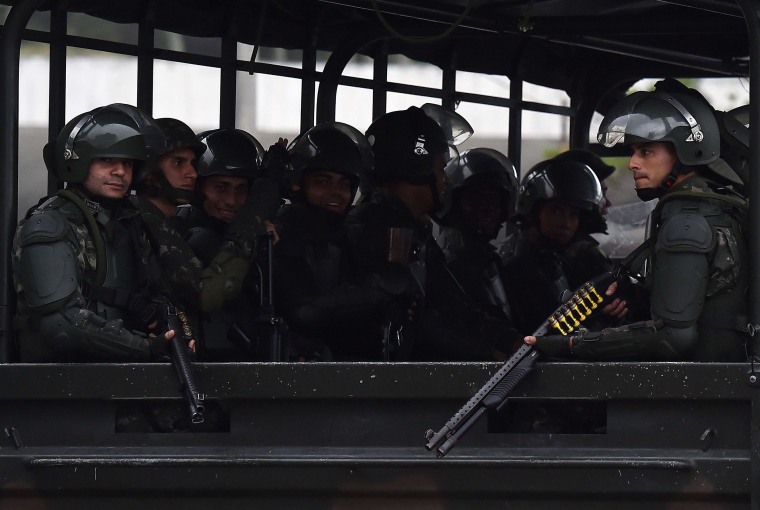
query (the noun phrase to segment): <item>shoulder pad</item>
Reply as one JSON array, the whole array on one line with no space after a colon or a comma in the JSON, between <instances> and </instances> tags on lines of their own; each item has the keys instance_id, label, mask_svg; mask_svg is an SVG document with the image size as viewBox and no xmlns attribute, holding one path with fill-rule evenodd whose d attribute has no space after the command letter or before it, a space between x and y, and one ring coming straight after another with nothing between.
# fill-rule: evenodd
<instances>
[{"instance_id":1,"label":"shoulder pad","mask_svg":"<svg viewBox=\"0 0 760 510\"><path fill-rule=\"evenodd\" d=\"M51 210L41 210L31 215L24 223L21 228L19 236L19 243L22 247L30 244L55 242L64 238L68 231L69 226L68 222L58 210L53 209Z\"/></svg>"},{"instance_id":2,"label":"shoulder pad","mask_svg":"<svg viewBox=\"0 0 760 510\"><path fill-rule=\"evenodd\" d=\"M702 215L682 213L673 215L663 223L657 238L657 248L669 251L683 251L703 253L710 251L714 246L714 236L710 225Z\"/></svg>"}]
</instances>

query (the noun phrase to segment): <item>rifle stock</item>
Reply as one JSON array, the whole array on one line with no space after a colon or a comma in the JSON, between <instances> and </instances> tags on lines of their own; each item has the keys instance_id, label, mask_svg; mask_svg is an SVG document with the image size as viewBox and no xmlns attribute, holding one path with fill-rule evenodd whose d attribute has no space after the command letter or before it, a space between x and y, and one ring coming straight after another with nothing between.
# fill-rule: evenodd
<instances>
[{"instance_id":1,"label":"rifle stock","mask_svg":"<svg viewBox=\"0 0 760 510\"><path fill-rule=\"evenodd\" d=\"M444 457L459 440L487 410L492 409L498 412L505 406L508 396L521 381L530 373L539 357L539 352L532 346L525 344L518 349L460 410L455 413L437 433L431 429L426 432L427 450L436 452L437 457ZM534 333L533 336L543 336L553 329L559 334L567 335L580 325L583 320L600 308L604 300L603 294L607 287L620 276L621 266L597 277L578 288L574 294L554 311Z\"/></svg>"}]
</instances>

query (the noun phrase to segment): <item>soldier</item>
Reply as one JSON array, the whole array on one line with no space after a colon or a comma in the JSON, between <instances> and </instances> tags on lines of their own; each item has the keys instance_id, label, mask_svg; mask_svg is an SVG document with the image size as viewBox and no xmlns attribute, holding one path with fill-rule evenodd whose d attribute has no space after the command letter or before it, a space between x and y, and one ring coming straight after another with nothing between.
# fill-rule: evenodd
<instances>
[{"instance_id":1,"label":"soldier","mask_svg":"<svg viewBox=\"0 0 760 510\"><path fill-rule=\"evenodd\" d=\"M732 189L743 183L721 157L719 129L711 107L700 97L686 91L675 93L658 90L631 94L611 109L601 123L598 140L608 147L621 143L631 146L632 154L628 167L632 173L638 197L645 201L660 198L652 216L652 229L644 246L651 268L643 279L651 297L651 319L618 328L579 332L570 336L526 337L525 341L551 356L587 359L612 359L722 361L736 362L746 360L746 333L747 247L742 228L748 203Z\"/></svg>"},{"instance_id":2,"label":"soldier","mask_svg":"<svg viewBox=\"0 0 760 510\"><path fill-rule=\"evenodd\" d=\"M571 289L575 288L597 275L592 271L603 271L612 265L608 258L599 247L599 242L590 234L607 233L606 215L611 203L607 195L608 186L604 180L614 172L615 167L607 164L598 156L592 152L584 149L572 149L555 156L554 161L576 161L584 164L591 169L600 182L602 194L599 206L599 214L591 215L584 229L580 229L572 241L563 250L563 257L568 279Z\"/></svg>"},{"instance_id":3,"label":"soldier","mask_svg":"<svg viewBox=\"0 0 760 510\"><path fill-rule=\"evenodd\" d=\"M179 205L188 205L194 196L194 188L197 175L195 168L196 160L205 150L205 146L187 125L177 119L163 118L155 121L166 137L166 150L151 161L136 179L136 195L130 198L141 213L142 219L153 245L158 247L156 253L173 289L177 304L181 304L189 314L194 331L198 331L202 294L201 284L203 265L172 224Z\"/></svg>"},{"instance_id":4,"label":"soldier","mask_svg":"<svg viewBox=\"0 0 760 510\"><path fill-rule=\"evenodd\" d=\"M438 241L446 256L448 265L467 293L480 305L503 315L506 319L511 320L511 312L504 287L502 262L491 242L496 237L507 218L515 214L519 187L516 168L506 156L492 149L476 148L464 152L455 171L449 176L452 185L446 195L443 210L437 217L442 226Z\"/></svg>"},{"instance_id":5,"label":"soldier","mask_svg":"<svg viewBox=\"0 0 760 510\"><path fill-rule=\"evenodd\" d=\"M511 347L515 332L503 321L489 316L466 295L447 267L444 256L432 236L432 214L442 206L447 178L444 170L450 146L442 128L420 108L412 107L406 110L387 113L373 122L365 133L372 146L375 159L374 169L368 177L375 188L369 200L352 209L347 222L357 266L366 279L410 302L421 300L414 312L412 322L400 317L383 325L384 338L390 337L393 343L414 342L412 358L431 360L476 360L503 359Z\"/></svg>"},{"instance_id":6,"label":"soldier","mask_svg":"<svg viewBox=\"0 0 760 510\"><path fill-rule=\"evenodd\" d=\"M578 276L570 270L564 251L569 246L581 235L586 235L593 225L598 225L600 220L601 187L594 173L585 165L576 161L546 160L535 165L526 175L522 185L515 220L521 229L508 240L513 247L512 256L505 264L506 291L509 301L513 304L516 324L521 331L532 332L569 296L570 292L590 278L609 269L607 258L599 251L597 256L582 261L583 272Z\"/></svg>"},{"instance_id":7,"label":"soldier","mask_svg":"<svg viewBox=\"0 0 760 510\"><path fill-rule=\"evenodd\" d=\"M134 177L151 158L163 152L164 136L153 120L131 105L113 104L77 116L64 126L56 141L46 144L43 153L47 167L59 180L67 182L68 187L35 208L20 222L14 241L13 271L18 297L19 352L23 361L50 361L149 360L165 357L173 331L159 336L147 335L157 330L157 298L164 299L168 289L137 209L125 198Z\"/></svg>"},{"instance_id":8,"label":"soldier","mask_svg":"<svg viewBox=\"0 0 760 510\"><path fill-rule=\"evenodd\" d=\"M272 353L263 353L257 339L259 326L257 313L260 299L259 272L250 270L251 264L256 262L255 253L257 241L266 238L270 223L281 203L281 184L266 175L264 169L265 151L259 142L247 132L236 129L219 129L203 133L199 137L207 148L197 161L198 179L193 207L180 207L176 219L177 227L203 265L202 310L207 313L204 322L205 355L211 359L225 360L280 357ZM282 178L282 169L277 167L276 161L265 166L270 174ZM285 150L280 144L275 144L268 154L275 154L278 149Z\"/></svg>"},{"instance_id":9,"label":"soldier","mask_svg":"<svg viewBox=\"0 0 760 510\"><path fill-rule=\"evenodd\" d=\"M143 172L136 186L137 195L143 198L155 207L150 209L153 213L159 211L169 218L173 217L176 213L178 206L190 204L194 197L195 183L198 175L195 167L197 160L205 151L206 147L197 137L190 127L178 119L168 118L160 118L155 121L166 136L167 150ZM147 204L141 204L147 209Z\"/></svg>"},{"instance_id":10,"label":"soldier","mask_svg":"<svg viewBox=\"0 0 760 510\"><path fill-rule=\"evenodd\" d=\"M388 313L387 309L392 306L390 296L379 288L356 285L356 273L351 266L344 226L344 221L358 189L361 174L371 170L373 161L372 150L364 135L349 125L338 122L326 122L313 127L301 135L291 149L291 164L297 181L291 203L280 210L276 223L280 239L275 250L275 274L276 302L295 337L292 349L298 358L309 360L369 360L390 357L390 352L380 353L381 344L371 341L377 336L367 332L367 324L375 323Z\"/></svg>"}]
</instances>

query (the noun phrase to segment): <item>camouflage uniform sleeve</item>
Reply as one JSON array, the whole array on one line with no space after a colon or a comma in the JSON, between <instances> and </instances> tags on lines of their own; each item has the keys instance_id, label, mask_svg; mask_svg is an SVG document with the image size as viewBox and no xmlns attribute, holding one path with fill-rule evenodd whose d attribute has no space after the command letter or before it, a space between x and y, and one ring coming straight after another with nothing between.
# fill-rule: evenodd
<instances>
[{"instance_id":1,"label":"camouflage uniform sleeve","mask_svg":"<svg viewBox=\"0 0 760 510\"><path fill-rule=\"evenodd\" d=\"M193 312L200 310L201 296L201 275L203 268L201 261L194 255L193 251L168 220L152 213L142 212L142 218L150 244L157 259L162 275L166 280L168 289L172 294L171 298L183 306L187 310Z\"/></svg>"}]
</instances>

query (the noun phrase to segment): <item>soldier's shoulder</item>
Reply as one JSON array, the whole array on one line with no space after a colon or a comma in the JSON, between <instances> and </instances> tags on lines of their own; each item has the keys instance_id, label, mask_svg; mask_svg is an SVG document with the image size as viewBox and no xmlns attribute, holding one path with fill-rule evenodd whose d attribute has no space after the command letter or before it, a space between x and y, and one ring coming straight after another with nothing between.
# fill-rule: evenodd
<instances>
[{"instance_id":1,"label":"soldier's shoulder","mask_svg":"<svg viewBox=\"0 0 760 510\"><path fill-rule=\"evenodd\" d=\"M70 221L63 215L59 209L53 208L38 208L28 214L28 217L21 221L17 230L17 243L22 246L38 243L43 243L54 242L63 239L70 230Z\"/></svg>"}]
</instances>

